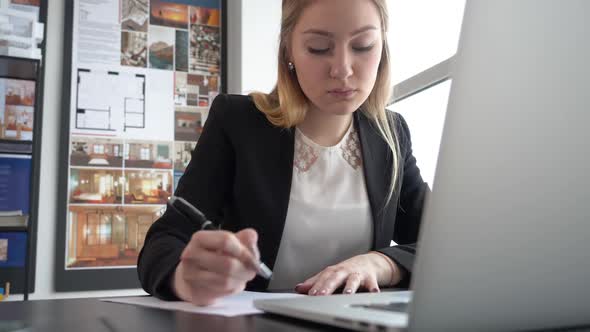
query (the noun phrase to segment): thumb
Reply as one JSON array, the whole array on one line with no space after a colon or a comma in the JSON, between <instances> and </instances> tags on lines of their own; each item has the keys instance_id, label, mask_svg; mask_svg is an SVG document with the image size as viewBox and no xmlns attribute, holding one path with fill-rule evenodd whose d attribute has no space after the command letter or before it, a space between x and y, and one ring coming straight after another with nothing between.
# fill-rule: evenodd
<instances>
[{"instance_id":1,"label":"thumb","mask_svg":"<svg viewBox=\"0 0 590 332\"><path fill-rule=\"evenodd\" d=\"M255 230L251 228L247 228L235 234L236 236L244 246L251 250L252 254L253 253L257 260L261 259L260 258L260 255L257 244L258 239L258 235L256 231Z\"/></svg>"}]
</instances>

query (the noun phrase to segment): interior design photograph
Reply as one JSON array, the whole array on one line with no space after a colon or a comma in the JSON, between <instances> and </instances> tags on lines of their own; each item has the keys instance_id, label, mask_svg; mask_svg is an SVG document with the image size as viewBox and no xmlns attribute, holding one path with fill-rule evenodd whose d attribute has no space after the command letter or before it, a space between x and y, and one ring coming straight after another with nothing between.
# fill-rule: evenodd
<instances>
[{"instance_id":1,"label":"interior design photograph","mask_svg":"<svg viewBox=\"0 0 590 332\"><path fill-rule=\"evenodd\" d=\"M159 143L151 141L127 141L125 144L125 168L147 168L170 169L172 168L172 143L166 142Z\"/></svg>"},{"instance_id":2,"label":"interior design photograph","mask_svg":"<svg viewBox=\"0 0 590 332\"><path fill-rule=\"evenodd\" d=\"M90 207L72 206L69 208L70 220L68 227L68 237L67 262L68 268L84 268L104 266L126 266L135 265L139 252L143 245L146 232L151 225L163 212L162 207Z\"/></svg>"},{"instance_id":3,"label":"interior design photograph","mask_svg":"<svg viewBox=\"0 0 590 332\"><path fill-rule=\"evenodd\" d=\"M122 167L123 161L123 144L117 140L100 138L80 137L74 136L72 138L70 156L70 162L72 166L105 167Z\"/></svg>"},{"instance_id":4,"label":"interior design photograph","mask_svg":"<svg viewBox=\"0 0 590 332\"><path fill-rule=\"evenodd\" d=\"M125 187L124 204L165 204L172 194L172 170L169 171L157 170L152 169L143 171L139 170L125 170Z\"/></svg>"},{"instance_id":5,"label":"interior design photograph","mask_svg":"<svg viewBox=\"0 0 590 332\"><path fill-rule=\"evenodd\" d=\"M187 111L190 109L187 107L182 108L177 106L175 113L175 141L197 141L202 133L203 127L201 116L201 113L197 111ZM181 110L187 110L185 111L179 111Z\"/></svg>"},{"instance_id":6,"label":"interior design photograph","mask_svg":"<svg viewBox=\"0 0 590 332\"><path fill-rule=\"evenodd\" d=\"M104 169L85 169L71 168L70 172L70 203L87 204L120 204L122 201L122 195L125 184L122 171L118 170Z\"/></svg>"},{"instance_id":7,"label":"interior design photograph","mask_svg":"<svg viewBox=\"0 0 590 332\"><path fill-rule=\"evenodd\" d=\"M0 87L5 83L5 101L6 105L13 105L34 106L35 100L35 82L26 80L4 79L0 79Z\"/></svg>"},{"instance_id":8,"label":"interior design photograph","mask_svg":"<svg viewBox=\"0 0 590 332\"><path fill-rule=\"evenodd\" d=\"M192 157L192 153L196 145L196 142L175 142L175 152L174 169L175 171L184 172L190 161Z\"/></svg>"},{"instance_id":9,"label":"interior design photograph","mask_svg":"<svg viewBox=\"0 0 590 332\"><path fill-rule=\"evenodd\" d=\"M0 77L0 139L20 141L32 141L33 137L34 116L35 94L35 81L16 79L11 79Z\"/></svg>"},{"instance_id":10,"label":"interior design photograph","mask_svg":"<svg viewBox=\"0 0 590 332\"><path fill-rule=\"evenodd\" d=\"M145 68L147 64L147 34L137 32L123 31L121 35L121 66L127 66L140 67Z\"/></svg>"},{"instance_id":11,"label":"interior design photograph","mask_svg":"<svg viewBox=\"0 0 590 332\"><path fill-rule=\"evenodd\" d=\"M186 104L189 106L194 106L202 108L207 108L212 100L216 97L219 92L219 80L217 75L188 74L186 77L186 81L187 99ZM177 81L184 78L182 77L176 79Z\"/></svg>"}]
</instances>

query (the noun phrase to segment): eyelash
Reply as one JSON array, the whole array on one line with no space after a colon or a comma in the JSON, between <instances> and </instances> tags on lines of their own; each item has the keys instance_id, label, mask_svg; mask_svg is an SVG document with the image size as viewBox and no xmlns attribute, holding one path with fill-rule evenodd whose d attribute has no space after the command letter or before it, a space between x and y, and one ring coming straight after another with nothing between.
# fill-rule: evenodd
<instances>
[{"instance_id":1,"label":"eyelash","mask_svg":"<svg viewBox=\"0 0 590 332\"><path fill-rule=\"evenodd\" d=\"M330 49L329 48L325 49L318 49L308 48L308 50L311 54L318 55L322 55L328 53ZM353 50L360 53L367 52L373 49L374 45L369 45L371 46L363 47L353 47Z\"/></svg>"},{"instance_id":2,"label":"eyelash","mask_svg":"<svg viewBox=\"0 0 590 332\"><path fill-rule=\"evenodd\" d=\"M373 49L374 45L368 45L370 46L362 47L357 47L355 48L353 47L354 50L358 52L367 52Z\"/></svg>"}]
</instances>

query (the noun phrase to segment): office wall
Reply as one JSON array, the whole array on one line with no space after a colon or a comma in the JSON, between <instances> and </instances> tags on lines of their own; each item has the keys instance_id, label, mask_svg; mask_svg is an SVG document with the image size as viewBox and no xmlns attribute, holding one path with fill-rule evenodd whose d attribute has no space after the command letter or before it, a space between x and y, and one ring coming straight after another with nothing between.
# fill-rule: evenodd
<instances>
[{"instance_id":1,"label":"office wall","mask_svg":"<svg viewBox=\"0 0 590 332\"><path fill-rule=\"evenodd\" d=\"M146 294L141 290L96 291L86 292L56 293L54 289L54 278L55 246L57 218L57 202L59 162L59 146L62 109L61 99L62 89L62 73L64 5L66 0L51 0L48 10L47 38L43 121L39 212L35 292L29 298L36 299L118 296ZM273 87L276 79L276 55L280 16L280 1L256 0L247 0L247 6L240 0L228 0L228 92L233 93L241 93L255 90L268 92ZM11 300L20 300L22 296L11 296Z\"/></svg>"}]
</instances>

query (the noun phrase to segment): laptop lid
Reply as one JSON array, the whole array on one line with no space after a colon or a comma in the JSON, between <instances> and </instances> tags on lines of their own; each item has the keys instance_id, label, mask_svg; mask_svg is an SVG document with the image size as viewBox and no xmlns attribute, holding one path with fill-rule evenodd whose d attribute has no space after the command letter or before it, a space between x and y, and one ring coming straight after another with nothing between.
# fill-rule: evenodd
<instances>
[{"instance_id":1,"label":"laptop lid","mask_svg":"<svg viewBox=\"0 0 590 332\"><path fill-rule=\"evenodd\" d=\"M435 328L439 330L468 327L472 330L512 330L572 326L590 324L590 175L590 63L590 19L590 0L559 0L474 0L467 2L436 174L436 182L426 208L413 280L414 298L410 312L410 329Z\"/></svg>"}]
</instances>

